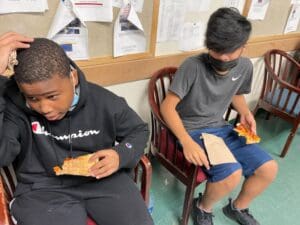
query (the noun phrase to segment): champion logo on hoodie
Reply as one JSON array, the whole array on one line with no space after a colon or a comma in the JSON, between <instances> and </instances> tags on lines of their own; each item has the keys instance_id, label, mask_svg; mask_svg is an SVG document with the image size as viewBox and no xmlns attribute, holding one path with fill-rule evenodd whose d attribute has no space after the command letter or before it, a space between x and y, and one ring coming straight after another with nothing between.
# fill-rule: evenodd
<instances>
[{"instance_id":1,"label":"champion logo on hoodie","mask_svg":"<svg viewBox=\"0 0 300 225\"><path fill-rule=\"evenodd\" d=\"M42 131L40 123L36 121L34 122L32 122L31 125L33 133L37 133L37 134L41 133L41 129Z\"/></svg>"},{"instance_id":2,"label":"champion logo on hoodie","mask_svg":"<svg viewBox=\"0 0 300 225\"><path fill-rule=\"evenodd\" d=\"M93 135L98 135L100 132L100 130L85 130L87 131L78 130L77 133L74 133L65 135L57 136L52 134L45 130L45 127L40 125L41 124L37 121L35 121L31 123L32 131L34 134L41 135L50 136L58 140L68 140L70 137L70 135L72 139L77 138L81 138Z\"/></svg>"}]
</instances>

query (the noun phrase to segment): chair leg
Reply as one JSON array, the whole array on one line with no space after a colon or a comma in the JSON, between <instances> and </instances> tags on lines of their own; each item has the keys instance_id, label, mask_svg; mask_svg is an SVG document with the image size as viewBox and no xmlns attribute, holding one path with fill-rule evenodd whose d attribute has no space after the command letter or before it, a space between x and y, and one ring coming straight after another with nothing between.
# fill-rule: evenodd
<instances>
[{"instance_id":1,"label":"chair leg","mask_svg":"<svg viewBox=\"0 0 300 225\"><path fill-rule=\"evenodd\" d=\"M283 149L280 155L280 157L283 157L281 158L285 157L285 156L287 153L291 143L293 139L298 128L299 124L298 124L294 126L293 127L291 130L287 140Z\"/></svg>"},{"instance_id":2,"label":"chair leg","mask_svg":"<svg viewBox=\"0 0 300 225\"><path fill-rule=\"evenodd\" d=\"M196 186L194 185L188 185L185 194L184 204L183 207L182 218L181 225L186 225L188 224L189 216L191 211L193 198L194 192Z\"/></svg>"}]
</instances>

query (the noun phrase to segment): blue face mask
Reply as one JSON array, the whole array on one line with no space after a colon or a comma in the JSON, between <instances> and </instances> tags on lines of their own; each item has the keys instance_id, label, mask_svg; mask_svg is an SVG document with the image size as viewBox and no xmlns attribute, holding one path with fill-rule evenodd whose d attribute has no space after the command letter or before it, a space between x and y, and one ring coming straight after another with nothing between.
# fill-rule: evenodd
<instances>
[{"instance_id":1,"label":"blue face mask","mask_svg":"<svg viewBox=\"0 0 300 225\"><path fill-rule=\"evenodd\" d=\"M71 107L75 107L77 104L79 100L79 95L76 93L75 92L73 99L71 106Z\"/></svg>"},{"instance_id":2,"label":"blue face mask","mask_svg":"<svg viewBox=\"0 0 300 225\"><path fill-rule=\"evenodd\" d=\"M73 100L69 109L69 111L72 111L78 103L79 101L79 94L76 90L74 93Z\"/></svg>"},{"instance_id":3,"label":"blue face mask","mask_svg":"<svg viewBox=\"0 0 300 225\"><path fill-rule=\"evenodd\" d=\"M72 80L74 87L73 92L74 90L74 93L73 100L69 109L69 111L72 111L75 107L79 101L79 91L80 93L79 85L76 89L75 85L75 81L72 73L71 74Z\"/></svg>"}]
</instances>

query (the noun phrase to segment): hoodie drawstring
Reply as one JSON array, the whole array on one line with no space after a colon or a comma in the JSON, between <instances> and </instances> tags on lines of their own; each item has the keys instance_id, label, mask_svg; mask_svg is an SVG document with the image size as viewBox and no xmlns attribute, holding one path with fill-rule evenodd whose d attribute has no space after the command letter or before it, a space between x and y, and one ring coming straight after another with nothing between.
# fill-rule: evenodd
<instances>
[{"instance_id":1,"label":"hoodie drawstring","mask_svg":"<svg viewBox=\"0 0 300 225\"><path fill-rule=\"evenodd\" d=\"M71 127L71 115L68 120L69 122L69 138L70 152L70 158L73 158L73 149L72 142Z\"/></svg>"}]
</instances>

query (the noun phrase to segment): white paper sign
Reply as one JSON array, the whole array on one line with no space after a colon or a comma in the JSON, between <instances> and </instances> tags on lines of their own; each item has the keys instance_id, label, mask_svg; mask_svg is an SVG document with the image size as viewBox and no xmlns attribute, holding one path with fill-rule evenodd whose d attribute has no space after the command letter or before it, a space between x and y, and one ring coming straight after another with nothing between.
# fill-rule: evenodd
<instances>
[{"instance_id":1,"label":"white paper sign","mask_svg":"<svg viewBox=\"0 0 300 225\"><path fill-rule=\"evenodd\" d=\"M142 13L144 2L144 0L131 0L128 2L132 4L131 5L134 7L135 11L140 13L141 11ZM121 8L123 4L123 0L113 0L112 3L113 6L116 7Z\"/></svg>"},{"instance_id":2,"label":"white paper sign","mask_svg":"<svg viewBox=\"0 0 300 225\"><path fill-rule=\"evenodd\" d=\"M242 14L245 3L245 0L224 0L223 6L226 7L233 7L238 9L241 14Z\"/></svg>"},{"instance_id":3,"label":"white paper sign","mask_svg":"<svg viewBox=\"0 0 300 225\"><path fill-rule=\"evenodd\" d=\"M264 19L270 2L268 1L270 0L252 0L248 15L248 19L253 20L262 20Z\"/></svg>"},{"instance_id":4,"label":"white paper sign","mask_svg":"<svg viewBox=\"0 0 300 225\"><path fill-rule=\"evenodd\" d=\"M204 30L205 28L202 22L195 23L191 23L189 22L184 24L184 27L181 34L181 38L179 44L179 50L186 51L191 51L199 49L204 47Z\"/></svg>"},{"instance_id":5,"label":"white paper sign","mask_svg":"<svg viewBox=\"0 0 300 225\"><path fill-rule=\"evenodd\" d=\"M73 10L78 17L82 21L94 21L107 22L111 22L113 18L112 1L110 0L71 0L73 6Z\"/></svg>"},{"instance_id":6,"label":"white paper sign","mask_svg":"<svg viewBox=\"0 0 300 225\"><path fill-rule=\"evenodd\" d=\"M112 0L112 6L115 7L121 8L123 3L123 0Z\"/></svg>"},{"instance_id":7,"label":"white paper sign","mask_svg":"<svg viewBox=\"0 0 300 225\"><path fill-rule=\"evenodd\" d=\"M300 4L300 0L291 0L291 4Z\"/></svg>"},{"instance_id":8,"label":"white paper sign","mask_svg":"<svg viewBox=\"0 0 300 225\"><path fill-rule=\"evenodd\" d=\"M289 15L284 31L284 33L288 33L291 32L296 31L299 23L300 13L300 4L296 4L292 5L292 8Z\"/></svg>"},{"instance_id":9,"label":"white paper sign","mask_svg":"<svg viewBox=\"0 0 300 225\"><path fill-rule=\"evenodd\" d=\"M87 59L89 58L88 51L88 31L84 24L76 15L72 9L73 9L72 3L69 0L59 1L59 5L55 15L48 33L47 38L51 39L62 46L67 54L72 60L76 60Z\"/></svg>"},{"instance_id":10,"label":"white paper sign","mask_svg":"<svg viewBox=\"0 0 300 225\"><path fill-rule=\"evenodd\" d=\"M130 3L125 4L127 5L123 5L116 20L114 28L114 57L116 57L130 54L141 53L146 51L146 40L143 28L141 23L134 9Z\"/></svg>"},{"instance_id":11,"label":"white paper sign","mask_svg":"<svg viewBox=\"0 0 300 225\"><path fill-rule=\"evenodd\" d=\"M211 3L211 0L188 0L186 1L187 5L187 11L192 12L204 12L208 11Z\"/></svg>"},{"instance_id":12,"label":"white paper sign","mask_svg":"<svg viewBox=\"0 0 300 225\"><path fill-rule=\"evenodd\" d=\"M48 4L47 0L0 0L0 14L10 13L23 12L45 12L47 9L48 11Z\"/></svg>"},{"instance_id":13,"label":"white paper sign","mask_svg":"<svg viewBox=\"0 0 300 225\"><path fill-rule=\"evenodd\" d=\"M85 60L89 58L88 49L88 32L87 28L81 25L77 26L79 27L68 26L63 30L56 35L54 37L52 40L59 44L65 51L68 56L73 60Z\"/></svg>"},{"instance_id":14,"label":"white paper sign","mask_svg":"<svg viewBox=\"0 0 300 225\"><path fill-rule=\"evenodd\" d=\"M179 40L182 28L183 28L185 13L185 8L186 10L185 4L186 4L184 0L161 0L160 2L159 15L158 30L157 37L157 42L161 42L173 40Z\"/></svg>"}]
</instances>

